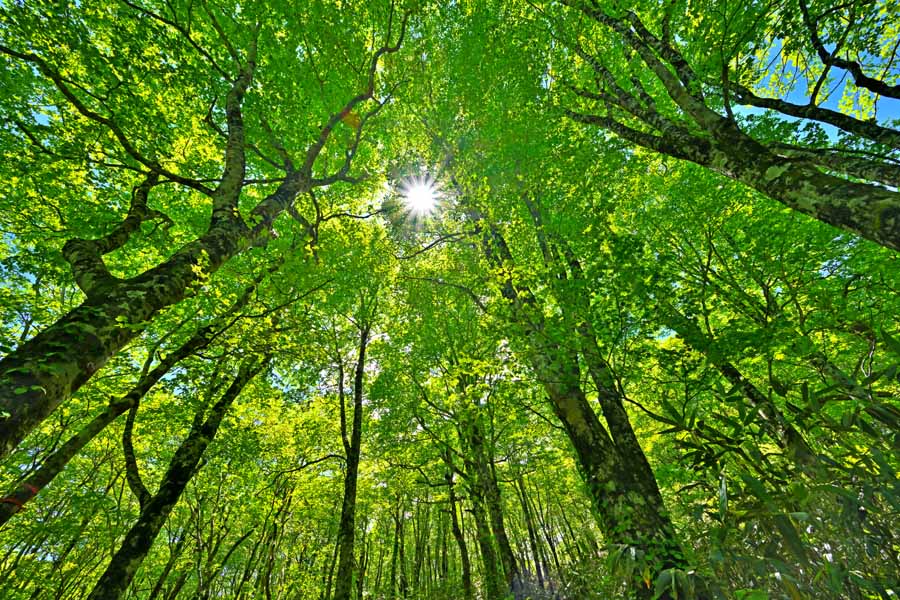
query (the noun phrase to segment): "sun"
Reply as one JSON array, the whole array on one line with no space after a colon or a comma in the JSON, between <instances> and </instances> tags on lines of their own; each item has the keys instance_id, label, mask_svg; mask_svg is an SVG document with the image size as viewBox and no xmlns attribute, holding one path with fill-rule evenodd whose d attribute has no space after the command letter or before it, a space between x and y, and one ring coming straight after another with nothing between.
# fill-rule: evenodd
<instances>
[{"instance_id":1,"label":"sun","mask_svg":"<svg viewBox=\"0 0 900 600\"><path fill-rule=\"evenodd\" d=\"M410 212L417 216L422 216L432 213L436 207L438 200L438 192L434 182L428 175L419 177L413 177L406 181L401 187L401 192L403 196L405 205Z\"/></svg>"}]
</instances>

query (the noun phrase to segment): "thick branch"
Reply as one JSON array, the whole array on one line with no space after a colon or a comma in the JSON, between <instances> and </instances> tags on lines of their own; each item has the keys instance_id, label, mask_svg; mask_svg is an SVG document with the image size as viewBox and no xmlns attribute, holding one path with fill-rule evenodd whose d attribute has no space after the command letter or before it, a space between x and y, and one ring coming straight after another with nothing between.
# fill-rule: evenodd
<instances>
[{"instance_id":1,"label":"thick branch","mask_svg":"<svg viewBox=\"0 0 900 600\"><path fill-rule=\"evenodd\" d=\"M829 124L843 130L891 147L900 149L900 131L879 125L873 122L860 120L840 112L814 105L801 105L779 99L761 97L753 93L750 89L735 82L730 83L737 100L742 103L779 112L794 117L813 120Z\"/></svg>"},{"instance_id":2,"label":"thick branch","mask_svg":"<svg viewBox=\"0 0 900 600\"><path fill-rule=\"evenodd\" d=\"M125 462L125 473L127 482L130 489L138 500L141 512L145 510L148 503L151 497L150 493L144 484L142 480L134 451L133 442L133 427L139 405L139 401L135 401L130 407L123 432L122 439L122 445Z\"/></svg>"},{"instance_id":3,"label":"thick branch","mask_svg":"<svg viewBox=\"0 0 900 600\"><path fill-rule=\"evenodd\" d=\"M252 39L246 63L241 69L226 97L225 107L228 137L225 154L225 167L222 178L213 195L212 223L231 220L240 220L237 206L246 170L245 133L241 110L243 98L252 80L256 64L258 27Z\"/></svg>"},{"instance_id":4,"label":"thick branch","mask_svg":"<svg viewBox=\"0 0 900 600\"><path fill-rule=\"evenodd\" d=\"M809 31L811 41L819 57L825 65L844 69L851 73L857 86L867 89L877 94L891 98L900 99L900 85L890 85L879 79L865 75L859 62L845 59L836 56L836 52L828 52L818 33L816 24L809 13L807 4L805 0L799 0L804 22Z\"/></svg>"},{"instance_id":5,"label":"thick branch","mask_svg":"<svg viewBox=\"0 0 900 600\"><path fill-rule=\"evenodd\" d=\"M900 187L900 167L859 156L851 156L843 153L838 149L825 149L809 148L783 143L773 143L768 145L778 154L786 157L803 158L820 165L831 171L848 175L852 177L895 187Z\"/></svg>"},{"instance_id":6,"label":"thick branch","mask_svg":"<svg viewBox=\"0 0 900 600\"><path fill-rule=\"evenodd\" d=\"M147 201L149 190L159 183L159 172L151 172L140 185L133 190L131 202L127 216L113 231L101 238L94 240L75 238L69 240L62 249L63 256L71 266L76 282L81 290L88 296L93 296L102 291L103 286L114 281L114 278L106 267L103 256L123 246L145 221L159 218L171 224L171 220L163 213L148 208Z\"/></svg>"}]
</instances>

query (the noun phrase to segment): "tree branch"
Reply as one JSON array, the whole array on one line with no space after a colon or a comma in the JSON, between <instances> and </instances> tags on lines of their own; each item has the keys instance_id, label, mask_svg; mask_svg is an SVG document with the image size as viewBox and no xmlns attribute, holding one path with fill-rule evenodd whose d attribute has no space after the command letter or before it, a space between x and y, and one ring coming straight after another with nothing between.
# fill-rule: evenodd
<instances>
[{"instance_id":1,"label":"tree branch","mask_svg":"<svg viewBox=\"0 0 900 600\"><path fill-rule=\"evenodd\" d=\"M87 296L91 297L99 293L106 284L112 282L114 278L106 267L103 256L123 246L130 238L131 234L138 230L143 222L153 219L162 219L171 225L171 220L163 213L147 208L147 197L150 189L159 183L159 172L151 172L140 185L133 190L129 211L124 220L111 232L105 236L94 240L72 238L63 246L62 254L71 267L77 285Z\"/></svg>"},{"instance_id":2,"label":"tree branch","mask_svg":"<svg viewBox=\"0 0 900 600\"><path fill-rule=\"evenodd\" d=\"M18 52L0 43L0 52L30 63L34 64L43 75L51 80L72 106L83 116L108 128L128 155L149 169L163 175L171 180L201 192L206 195L212 195L212 190L193 179L180 176L163 168L158 161L147 158L133 145L119 125L111 119L89 109L72 91L58 72L50 67L47 62L35 54Z\"/></svg>"}]
</instances>

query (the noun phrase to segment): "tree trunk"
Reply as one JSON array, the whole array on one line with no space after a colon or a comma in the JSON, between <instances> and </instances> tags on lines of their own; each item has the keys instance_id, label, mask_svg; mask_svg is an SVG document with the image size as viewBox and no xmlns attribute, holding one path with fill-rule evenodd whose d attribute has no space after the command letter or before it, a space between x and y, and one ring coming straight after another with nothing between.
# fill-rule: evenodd
<instances>
[{"instance_id":1,"label":"tree trunk","mask_svg":"<svg viewBox=\"0 0 900 600\"><path fill-rule=\"evenodd\" d=\"M519 472L516 477L516 484L520 501L523 517L526 527L536 576L540 587L544 589L544 575L541 562L541 554L532 514L528 503L528 499L523 477Z\"/></svg>"},{"instance_id":2,"label":"tree trunk","mask_svg":"<svg viewBox=\"0 0 900 600\"><path fill-rule=\"evenodd\" d=\"M0 527L4 524L42 489L52 481L78 452L115 419L137 403L177 364L195 352L205 347L213 337L230 326L232 317L247 305L262 278L260 275L227 311L197 331L177 349L167 355L149 373L145 372L131 390L119 399L111 402L104 411L96 416L76 434L49 456L39 468L0 501Z\"/></svg>"},{"instance_id":3,"label":"tree trunk","mask_svg":"<svg viewBox=\"0 0 900 600\"><path fill-rule=\"evenodd\" d=\"M339 553L338 569L333 600L349 600L353 588L355 523L357 484L361 445L363 401L363 389L366 352L369 334L369 326L367 325L361 329L358 356L354 377L352 430L348 443L345 426L342 432L346 456L346 469L344 481L344 491L338 535ZM341 393L341 408L343 413L343 393ZM343 380L339 384L343 389ZM346 425L345 418L341 424Z\"/></svg>"},{"instance_id":4,"label":"tree trunk","mask_svg":"<svg viewBox=\"0 0 900 600\"><path fill-rule=\"evenodd\" d=\"M543 309L530 289L507 277L502 283L501 292L511 305L513 325L519 329L527 358L548 396L555 414L561 422L574 448L581 474L587 485L598 521L609 543L635 549L654 579L663 569L687 566L673 526L664 505L653 473L639 445L617 393L601 400L604 416L609 415L609 433L601 424L581 388L581 374L578 357L555 340L566 339L579 332L578 321L570 306L561 297L562 317L551 321L545 318ZM505 240L496 226L487 224L482 246L485 256L494 265L505 269L514 264L513 256ZM537 221L542 251L549 266L555 267L563 279L565 274L549 247ZM639 597L652 597L652 589L636 577L633 583Z\"/></svg>"},{"instance_id":5,"label":"tree trunk","mask_svg":"<svg viewBox=\"0 0 900 600\"><path fill-rule=\"evenodd\" d=\"M466 439L472 458L470 465L474 472L473 476L484 500L490 520L492 532L497 543L499 557L509 590L515 591L519 583L520 574L516 560L511 548L504 521L500 491L493 473L484 441L484 432L477 413L469 416L468 421L462 425L467 434Z\"/></svg>"},{"instance_id":6,"label":"tree trunk","mask_svg":"<svg viewBox=\"0 0 900 600\"><path fill-rule=\"evenodd\" d=\"M484 586L488 598L502 598L505 594L504 586L500 574L500 567L493 544L492 534L485 511L483 498L476 484L470 484L470 497L472 505L471 510L476 527L477 539L484 571ZM471 481L475 481L475 475L473 472L470 476Z\"/></svg>"},{"instance_id":7,"label":"tree trunk","mask_svg":"<svg viewBox=\"0 0 900 600\"><path fill-rule=\"evenodd\" d=\"M185 536L186 528L181 531L179 538L174 547L170 547L170 556L162 572L156 582L149 595L148 600L155 600L161 592L169 575L174 567L184 548L187 537Z\"/></svg>"},{"instance_id":8,"label":"tree trunk","mask_svg":"<svg viewBox=\"0 0 900 600\"><path fill-rule=\"evenodd\" d=\"M142 332L159 311L182 300L200 277L193 267L201 266L204 273L212 273L242 248L246 232L237 227L223 224L181 249L166 262L132 280L120 281L106 287L101 294L89 296L85 302L20 346L0 362L0 411L10 415L0 422L0 459L12 452L21 440L85 383L113 356Z\"/></svg>"},{"instance_id":9,"label":"tree trunk","mask_svg":"<svg viewBox=\"0 0 900 600\"><path fill-rule=\"evenodd\" d=\"M445 474L445 480L448 488L449 504L449 509L451 517L451 525L453 536L457 543L460 554L462 577L463 597L467 600L473 600L474 594L471 573L471 564L468 549L462 529L460 525L457 510L457 502L453 477L452 465L450 463L449 449L445 454L445 460L448 464L448 468Z\"/></svg>"},{"instance_id":10,"label":"tree trunk","mask_svg":"<svg viewBox=\"0 0 900 600\"><path fill-rule=\"evenodd\" d=\"M335 127L360 104L374 98L379 61L384 55L398 52L405 36L406 22L404 18L396 46L384 45L371 55L366 90L355 95L321 127L316 140L297 156L304 161L297 169L289 157L284 164L286 173L276 189L253 207L249 226L239 209L246 171L245 128L241 112L244 96L253 81L260 27L253 29L245 58L232 80L224 102L227 127L223 169L215 190L164 170L158 162L136 157L134 147L120 130L117 137L122 148L151 172L135 190L127 218L108 235L97 240L71 239L63 246L63 254L72 268L75 280L86 296L85 302L26 342L0 361L0 415L8 415L0 421L0 459L7 457L21 440L106 364L108 360L146 329L148 323L163 309L176 304L192 292L195 286L252 244L268 239L274 221L292 206L296 197L314 188L346 179L355 152L350 152L339 170L323 179L313 179L313 168ZM162 215L147 208L147 192L159 182L160 176L197 188L213 200L209 226L201 236L178 249L168 260L127 281L113 277L103 261L103 256L123 246L143 222ZM74 96L68 88L64 77L37 55L0 47L0 51L27 63L58 87L71 103ZM82 115L109 128L109 121L73 103Z\"/></svg>"},{"instance_id":11,"label":"tree trunk","mask_svg":"<svg viewBox=\"0 0 900 600\"><path fill-rule=\"evenodd\" d=\"M197 413L190 431L177 450L156 492L140 515L136 523L126 535L119 549L89 596L89 600L119 600L126 591L172 509L190 480L197 471L201 459L207 447L216 434L226 412L245 386L263 367L266 360L252 364L248 361L242 364L238 374L228 389L209 411L204 421L202 410Z\"/></svg>"}]
</instances>

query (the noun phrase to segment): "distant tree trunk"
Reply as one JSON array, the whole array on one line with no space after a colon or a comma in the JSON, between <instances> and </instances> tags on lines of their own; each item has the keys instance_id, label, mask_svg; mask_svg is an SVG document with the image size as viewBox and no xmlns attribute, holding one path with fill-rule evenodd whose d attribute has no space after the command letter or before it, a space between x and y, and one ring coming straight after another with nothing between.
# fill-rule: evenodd
<instances>
[{"instance_id":1,"label":"distant tree trunk","mask_svg":"<svg viewBox=\"0 0 900 600\"><path fill-rule=\"evenodd\" d=\"M515 480L521 505L523 517L526 527L537 579L540 587L544 589L544 575L541 560L541 554L536 533L533 516L530 509L526 490L523 477L521 473L517 473Z\"/></svg>"},{"instance_id":2,"label":"distant tree trunk","mask_svg":"<svg viewBox=\"0 0 900 600\"><path fill-rule=\"evenodd\" d=\"M331 600L332 588L335 568L338 560L339 544L335 543L333 547L331 558L327 566L327 571L323 574L323 578L325 585L321 595L321 600Z\"/></svg>"},{"instance_id":3,"label":"distant tree trunk","mask_svg":"<svg viewBox=\"0 0 900 600\"><path fill-rule=\"evenodd\" d=\"M484 500L476 480L476 474L471 472L469 481L470 498L472 506L471 510L476 528L476 534L484 571L484 587L488 598L502 598L505 594L505 586L503 585L496 553L493 543L493 538L484 506Z\"/></svg>"},{"instance_id":4,"label":"distant tree trunk","mask_svg":"<svg viewBox=\"0 0 900 600\"><path fill-rule=\"evenodd\" d=\"M446 450L444 455L444 459L447 464L447 469L444 476L448 489L448 498L452 532L458 546L460 554L463 597L467 600L472 600L474 597L474 591L471 573L471 564L468 549L462 529L460 525L457 510L457 501L453 476L453 466L450 451Z\"/></svg>"},{"instance_id":5,"label":"distant tree trunk","mask_svg":"<svg viewBox=\"0 0 900 600\"><path fill-rule=\"evenodd\" d=\"M439 535L440 545L439 562L436 566L437 572L437 579L443 582L447 580L449 571L449 559L447 537L447 519L442 513L439 517Z\"/></svg>"},{"instance_id":6,"label":"distant tree trunk","mask_svg":"<svg viewBox=\"0 0 900 600\"><path fill-rule=\"evenodd\" d=\"M484 431L477 412L468 417L463 425L466 435L466 442L472 458L471 467L473 471L472 475L481 491L490 519L492 531L498 547L500 560L509 590L514 592L518 585L520 576L518 566L509 541L504 521L500 491L491 466L491 461L485 448Z\"/></svg>"},{"instance_id":7,"label":"distant tree trunk","mask_svg":"<svg viewBox=\"0 0 900 600\"><path fill-rule=\"evenodd\" d=\"M357 600L362 600L364 596L365 579L369 562L369 550L370 542L364 538L358 561L358 572L356 580L356 596Z\"/></svg>"},{"instance_id":8,"label":"distant tree trunk","mask_svg":"<svg viewBox=\"0 0 900 600\"><path fill-rule=\"evenodd\" d=\"M393 516L395 527L391 561L389 589L391 598L397 598L397 586L398 580L397 576L398 570L398 562L400 562L400 568L402 572L402 546L404 509L403 505L402 498L398 496L396 510Z\"/></svg>"},{"instance_id":9,"label":"distant tree trunk","mask_svg":"<svg viewBox=\"0 0 900 600\"><path fill-rule=\"evenodd\" d=\"M338 535L339 558L334 600L349 600L353 588L355 523L357 484L361 445L363 401L363 390L366 353L369 335L369 324L361 329L359 343L358 356L354 376L352 429L348 440L347 436L343 388L343 381L339 381L342 419L342 436L346 457L346 470L344 480L344 491Z\"/></svg>"},{"instance_id":10,"label":"distant tree trunk","mask_svg":"<svg viewBox=\"0 0 900 600\"><path fill-rule=\"evenodd\" d=\"M412 587L417 590L422 590L422 576L423 566L426 559L426 549L429 527L429 508L428 504L424 504L424 511L422 503L417 503L414 521L414 540L415 544L414 548L413 567Z\"/></svg>"},{"instance_id":11,"label":"distant tree trunk","mask_svg":"<svg viewBox=\"0 0 900 600\"><path fill-rule=\"evenodd\" d=\"M173 548L170 543L169 553L169 558L161 574L157 579L155 584L151 591L147 600L155 600L160 595L168 577L182 553L187 539L185 535L185 529L182 529L178 537L179 537Z\"/></svg>"},{"instance_id":12,"label":"distant tree trunk","mask_svg":"<svg viewBox=\"0 0 900 600\"><path fill-rule=\"evenodd\" d=\"M537 502L536 511L543 535L552 556L557 576L561 581L565 580L565 574L562 568L557 551L552 530L552 524L549 520L549 506L545 509L541 501L539 490L536 489L534 496Z\"/></svg>"},{"instance_id":13,"label":"distant tree trunk","mask_svg":"<svg viewBox=\"0 0 900 600\"><path fill-rule=\"evenodd\" d=\"M405 517L405 513L400 513L398 536L399 545L398 550L399 586L400 598L408 598L409 594L409 583L405 553L405 529L404 525Z\"/></svg>"},{"instance_id":14,"label":"distant tree trunk","mask_svg":"<svg viewBox=\"0 0 900 600\"><path fill-rule=\"evenodd\" d=\"M89 596L89 600L119 600L125 593L171 511L189 482L196 472L205 450L216 434L226 412L245 386L263 367L266 361L251 361L242 364L237 376L223 395L209 410L204 421L204 410L197 411L190 431L177 450L156 492L140 515L136 523L126 535L119 549Z\"/></svg>"},{"instance_id":15,"label":"distant tree trunk","mask_svg":"<svg viewBox=\"0 0 900 600\"><path fill-rule=\"evenodd\" d=\"M188 576L191 570L191 565L186 565L185 569L181 573L175 583L173 587L166 596L166 600L174 600L178 595L185 584Z\"/></svg>"}]
</instances>

